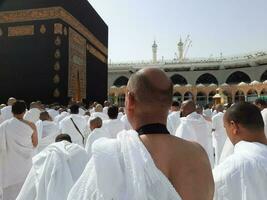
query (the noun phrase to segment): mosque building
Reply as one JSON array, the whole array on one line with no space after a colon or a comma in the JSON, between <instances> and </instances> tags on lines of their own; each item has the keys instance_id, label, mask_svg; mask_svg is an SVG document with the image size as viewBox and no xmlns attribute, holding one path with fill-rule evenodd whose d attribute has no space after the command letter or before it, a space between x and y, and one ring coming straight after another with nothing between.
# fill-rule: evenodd
<instances>
[{"instance_id":1,"label":"mosque building","mask_svg":"<svg viewBox=\"0 0 267 200\"><path fill-rule=\"evenodd\" d=\"M191 45L191 41L188 36L185 41L180 40L177 46L178 48L178 54L176 54L176 58L172 60L159 60L157 57L157 52L158 46L155 40L152 46L152 61L145 63L110 63L108 67L108 92L109 100L123 106L125 97L125 91L127 83L131 74L143 68L150 67L158 67L165 71L171 79L174 85L174 90L173 99L180 101L191 99L195 100L198 104L205 105L209 103L224 103L222 104L232 103L240 101L245 101L252 102L258 97L267 95L267 52L261 52L231 57L223 57L222 55L218 58L196 59L190 59L186 58L187 52Z\"/></svg>"}]
</instances>

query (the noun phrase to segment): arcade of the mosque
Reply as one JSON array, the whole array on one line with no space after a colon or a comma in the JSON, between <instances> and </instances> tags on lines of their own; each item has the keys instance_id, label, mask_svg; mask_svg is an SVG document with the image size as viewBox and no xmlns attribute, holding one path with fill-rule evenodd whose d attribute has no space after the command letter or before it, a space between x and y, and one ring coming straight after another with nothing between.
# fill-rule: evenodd
<instances>
[{"instance_id":1,"label":"arcade of the mosque","mask_svg":"<svg viewBox=\"0 0 267 200\"><path fill-rule=\"evenodd\" d=\"M181 39L178 45L178 50L175 58L172 60L157 59L157 50L158 46L155 41L152 47L153 60L149 62L121 63L110 63L108 71L109 78L108 83L108 92L109 100L121 106L124 104L126 86L130 76L133 73L140 69L148 67L157 67L163 69L171 79L174 85L174 92L173 99L180 101L191 99L195 100L198 104L203 105L210 103L219 104L217 103L225 104L243 101L253 102L258 97L267 95L267 53L261 52L229 57L225 57L221 56L217 58L212 57L204 59L188 59L186 55L191 44L190 40L186 39L183 43Z\"/></svg>"}]
</instances>

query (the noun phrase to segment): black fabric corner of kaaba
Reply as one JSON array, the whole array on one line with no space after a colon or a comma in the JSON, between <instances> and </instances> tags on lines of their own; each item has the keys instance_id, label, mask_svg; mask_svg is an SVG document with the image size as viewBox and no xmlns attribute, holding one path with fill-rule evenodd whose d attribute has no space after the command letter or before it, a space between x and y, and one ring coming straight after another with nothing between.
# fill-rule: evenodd
<instances>
[{"instance_id":1,"label":"black fabric corner of kaaba","mask_svg":"<svg viewBox=\"0 0 267 200\"><path fill-rule=\"evenodd\" d=\"M28 102L40 100L46 103L50 103L57 102L65 104L69 101L68 93L69 67L69 39L68 35L54 33L54 24L59 23L65 27L72 28L71 26L61 19L49 19L45 20L37 20L20 22L4 23L0 23L0 28L4 34L0 38L0 87L1 89L0 102L4 103L8 98L12 96L19 99L23 99ZM5 11L12 11L41 8L58 7L62 7L72 15L82 24L108 49L108 27L88 2L87 0L0 0L0 12ZM107 76L108 70L107 63L102 62L88 51L86 51L86 102L97 101L102 102L107 99ZM14 37L8 37L8 28L16 26L26 26L29 25L34 25L34 35L30 35ZM61 43L59 46L55 45L56 36L60 37ZM86 43L98 50L96 46L86 39ZM55 58L55 53L58 49L60 53L60 58ZM45 33L41 33L40 30L42 25L46 28ZM55 97L55 88L60 92L59 97ZM55 63L58 61L60 69L55 70ZM55 83L54 78L56 75L60 78L59 82Z\"/></svg>"}]
</instances>

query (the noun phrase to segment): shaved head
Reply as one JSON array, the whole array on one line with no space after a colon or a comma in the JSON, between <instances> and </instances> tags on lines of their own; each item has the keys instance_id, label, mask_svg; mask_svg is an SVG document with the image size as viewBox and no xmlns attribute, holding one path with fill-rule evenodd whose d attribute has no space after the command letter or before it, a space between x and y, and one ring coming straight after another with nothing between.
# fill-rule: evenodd
<instances>
[{"instance_id":1,"label":"shaved head","mask_svg":"<svg viewBox=\"0 0 267 200\"><path fill-rule=\"evenodd\" d=\"M96 128L101 128L102 126L102 119L98 117L91 119L90 122L90 129L93 130Z\"/></svg>"},{"instance_id":2,"label":"shaved head","mask_svg":"<svg viewBox=\"0 0 267 200\"><path fill-rule=\"evenodd\" d=\"M132 75L128 83L128 88L129 92L133 92L137 101L142 103L143 105L150 106L160 106L165 108L170 107L172 103L173 89L173 85L171 81L167 75L162 70L155 68L147 68L139 71Z\"/></svg>"},{"instance_id":3,"label":"shaved head","mask_svg":"<svg viewBox=\"0 0 267 200\"><path fill-rule=\"evenodd\" d=\"M194 102L195 101L189 100L185 101L184 101L181 106L181 108L182 116L185 117L190 114L196 111L196 106Z\"/></svg>"},{"instance_id":4,"label":"shaved head","mask_svg":"<svg viewBox=\"0 0 267 200\"><path fill-rule=\"evenodd\" d=\"M16 99L12 97L11 96L8 100L7 104L10 106L12 106L16 101Z\"/></svg>"},{"instance_id":5,"label":"shaved head","mask_svg":"<svg viewBox=\"0 0 267 200\"><path fill-rule=\"evenodd\" d=\"M215 108L217 112L223 112L224 110L224 106L221 104L216 105L216 108Z\"/></svg>"},{"instance_id":6,"label":"shaved head","mask_svg":"<svg viewBox=\"0 0 267 200\"><path fill-rule=\"evenodd\" d=\"M46 111L44 111L40 113L40 115L39 119L42 121L47 121L51 120L51 118L48 112Z\"/></svg>"}]
</instances>

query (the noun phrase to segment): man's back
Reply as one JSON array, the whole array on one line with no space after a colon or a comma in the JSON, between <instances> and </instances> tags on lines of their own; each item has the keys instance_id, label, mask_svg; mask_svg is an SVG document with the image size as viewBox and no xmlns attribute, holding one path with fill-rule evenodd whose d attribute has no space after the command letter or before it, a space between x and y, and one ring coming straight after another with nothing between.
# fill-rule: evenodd
<instances>
[{"instance_id":1,"label":"man's back","mask_svg":"<svg viewBox=\"0 0 267 200\"><path fill-rule=\"evenodd\" d=\"M87 123L84 117L81 116L76 114L71 114L73 115L68 116L60 122L60 125L59 125L61 132L67 134L71 136L73 143L79 144L79 145L83 146L83 140L81 135L82 133L84 137L85 137L87 129ZM75 128L75 124L79 130L79 131ZM79 133L80 130L81 134ZM73 119L73 123L72 121Z\"/></svg>"},{"instance_id":2,"label":"man's back","mask_svg":"<svg viewBox=\"0 0 267 200\"><path fill-rule=\"evenodd\" d=\"M215 199L217 200L230 199L228 200L249 199L266 199L267 193L266 187L267 179L267 145L261 144L261 143L241 141L235 145L234 154L230 156L213 170L214 180L215 180L216 192Z\"/></svg>"},{"instance_id":3,"label":"man's back","mask_svg":"<svg viewBox=\"0 0 267 200\"><path fill-rule=\"evenodd\" d=\"M115 120L105 120L103 123L103 128L105 128L109 134L111 138L116 138L117 134L124 129L124 125L122 121L118 119L113 119Z\"/></svg>"},{"instance_id":4,"label":"man's back","mask_svg":"<svg viewBox=\"0 0 267 200\"><path fill-rule=\"evenodd\" d=\"M175 188L182 198L183 199L192 199L205 200L212 199L213 195L213 190L214 186L213 179L211 175L211 169L207 155L200 145L186 141L182 139L169 135L146 135L140 136L142 142L143 142L154 161L159 170L169 179L172 184L176 186Z\"/></svg>"}]
</instances>

